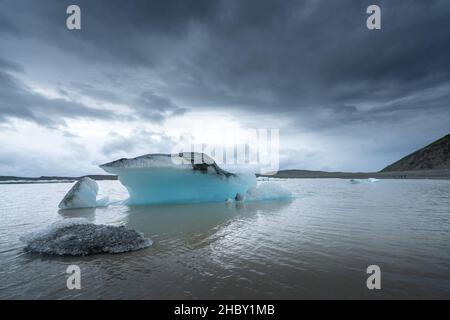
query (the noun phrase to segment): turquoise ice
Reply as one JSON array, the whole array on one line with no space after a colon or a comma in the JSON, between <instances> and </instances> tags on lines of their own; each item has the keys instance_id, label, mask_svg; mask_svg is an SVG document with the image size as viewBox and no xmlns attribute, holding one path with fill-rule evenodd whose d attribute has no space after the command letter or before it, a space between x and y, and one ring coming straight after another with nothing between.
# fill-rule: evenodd
<instances>
[{"instance_id":1,"label":"turquoise ice","mask_svg":"<svg viewBox=\"0 0 450 320\"><path fill-rule=\"evenodd\" d=\"M254 174L234 174L221 169L207 154L190 152L175 154L150 154L131 159L121 159L99 166L105 171L112 174L118 175L120 182L127 188L129 195L128 204L184 203L205 202L217 202L235 198L237 194L245 195L249 189L256 187L256 178Z\"/></svg>"}]
</instances>

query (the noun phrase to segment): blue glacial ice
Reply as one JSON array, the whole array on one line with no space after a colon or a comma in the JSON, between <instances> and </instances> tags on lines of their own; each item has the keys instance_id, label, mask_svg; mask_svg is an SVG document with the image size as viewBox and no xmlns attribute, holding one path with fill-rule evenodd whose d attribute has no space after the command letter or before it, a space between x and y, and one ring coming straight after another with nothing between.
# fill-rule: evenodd
<instances>
[{"instance_id":1,"label":"blue glacial ice","mask_svg":"<svg viewBox=\"0 0 450 320\"><path fill-rule=\"evenodd\" d=\"M21 240L26 243L25 250L29 252L52 255L70 255L75 256L102 253L119 253L141 249L151 245L152 241L139 232L122 226L97 225L81 218L73 218L57 222L41 230L22 237Z\"/></svg>"},{"instance_id":2,"label":"blue glacial ice","mask_svg":"<svg viewBox=\"0 0 450 320\"><path fill-rule=\"evenodd\" d=\"M100 206L104 206L108 202L107 198L97 200L98 186L95 180L88 177L83 177L75 183L58 205L60 209L90 208Z\"/></svg>"},{"instance_id":3,"label":"blue glacial ice","mask_svg":"<svg viewBox=\"0 0 450 320\"><path fill-rule=\"evenodd\" d=\"M250 189L256 187L256 178L254 174L233 174L222 169L207 154L192 152L186 152L177 154L150 154L130 159L121 159L99 166L108 173L118 175L120 181L127 189L130 196L128 204L184 203L201 202L221 202L227 199L235 199L237 194L244 195Z\"/></svg>"}]
</instances>

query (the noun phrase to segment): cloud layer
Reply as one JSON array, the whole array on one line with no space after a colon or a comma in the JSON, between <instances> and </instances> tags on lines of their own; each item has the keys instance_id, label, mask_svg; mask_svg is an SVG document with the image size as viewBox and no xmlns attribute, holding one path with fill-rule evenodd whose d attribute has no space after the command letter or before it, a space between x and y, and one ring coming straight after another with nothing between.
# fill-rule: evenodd
<instances>
[{"instance_id":1,"label":"cloud layer","mask_svg":"<svg viewBox=\"0 0 450 320\"><path fill-rule=\"evenodd\" d=\"M170 121L187 127L195 114L228 114L245 127L281 128L283 166L313 169L348 170L377 170L401 156L446 133L450 126L450 3L446 1L376 1L382 9L382 29L370 32L366 27L366 8L374 1L240 1L234 0L124 1L77 1L82 10L82 31L70 31L65 28L65 9L72 1L13 1L5 0L0 16L0 130L16 130L30 122L65 134L66 141L74 140L88 148L92 137L74 129L86 121L104 131L95 154L112 156L116 151L151 152L155 149L162 150L171 143L160 145L153 139L125 138L151 131L173 142L178 133ZM202 119L210 125L220 118ZM20 166L12 172L20 174Z\"/></svg>"}]
</instances>

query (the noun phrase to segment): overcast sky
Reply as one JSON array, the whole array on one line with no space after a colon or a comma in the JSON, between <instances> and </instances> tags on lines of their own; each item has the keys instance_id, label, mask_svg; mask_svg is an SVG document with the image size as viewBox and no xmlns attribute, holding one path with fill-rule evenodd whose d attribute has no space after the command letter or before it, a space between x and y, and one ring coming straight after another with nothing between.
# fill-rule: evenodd
<instances>
[{"instance_id":1,"label":"overcast sky","mask_svg":"<svg viewBox=\"0 0 450 320\"><path fill-rule=\"evenodd\" d=\"M80 175L101 172L97 164L121 158L156 152L169 152L181 137L191 134L199 141L220 145L224 136L255 128L279 128L281 168L362 171L378 170L408 153L450 132L450 1L406 1L234 0L124 1L0 0L0 175ZM366 9L369 4L379 4L382 10L382 30L368 31ZM66 29L66 8L70 3L81 6L81 30Z\"/></svg>"}]
</instances>

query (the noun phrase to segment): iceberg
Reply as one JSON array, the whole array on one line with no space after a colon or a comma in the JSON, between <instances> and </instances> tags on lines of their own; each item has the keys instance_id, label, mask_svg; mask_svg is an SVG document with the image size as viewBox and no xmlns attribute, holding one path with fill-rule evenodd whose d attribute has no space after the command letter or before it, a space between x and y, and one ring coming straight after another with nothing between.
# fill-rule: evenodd
<instances>
[{"instance_id":1,"label":"iceberg","mask_svg":"<svg viewBox=\"0 0 450 320\"><path fill-rule=\"evenodd\" d=\"M251 188L256 186L256 178L254 174L236 174L228 172L220 168L211 157L203 153L191 152L183 152L176 154L149 154L130 159L125 158L100 165L103 170L111 174L118 175L120 182L127 188L129 195L128 204L184 203L201 202L222 202L228 199L235 199L237 194L243 195Z\"/></svg>"},{"instance_id":2,"label":"iceberg","mask_svg":"<svg viewBox=\"0 0 450 320\"><path fill-rule=\"evenodd\" d=\"M71 189L67 193L61 201L58 207L61 209L90 208L106 205L108 199L104 198L97 201L98 185L95 180L88 177L83 177L75 183Z\"/></svg>"},{"instance_id":3,"label":"iceberg","mask_svg":"<svg viewBox=\"0 0 450 320\"><path fill-rule=\"evenodd\" d=\"M75 256L102 253L119 253L141 249L151 245L152 241L144 237L143 234L132 229L120 226L96 225L82 218L73 218L57 222L44 229L21 238L26 244L25 250L29 252L52 255L70 255Z\"/></svg>"}]
</instances>

